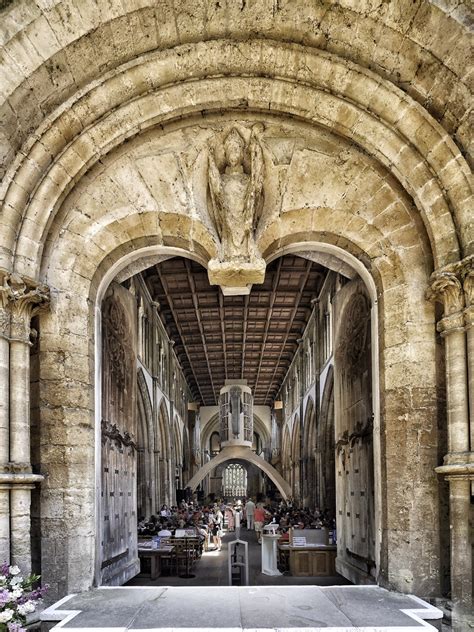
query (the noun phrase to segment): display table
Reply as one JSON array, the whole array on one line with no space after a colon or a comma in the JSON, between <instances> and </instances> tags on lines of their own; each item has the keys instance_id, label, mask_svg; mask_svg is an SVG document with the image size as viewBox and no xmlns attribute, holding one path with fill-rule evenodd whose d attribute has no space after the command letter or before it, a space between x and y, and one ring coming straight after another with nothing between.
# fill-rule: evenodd
<instances>
[{"instance_id":1,"label":"display table","mask_svg":"<svg viewBox=\"0 0 474 632\"><path fill-rule=\"evenodd\" d=\"M336 576L335 561L337 549L336 545L311 545L294 547L287 544L279 545L279 550L283 557L289 556L289 568L291 576L300 577L325 576Z\"/></svg>"},{"instance_id":2,"label":"display table","mask_svg":"<svg viewBox=\"0 0 474 632\"><path fill-rule=\"evenodd\" d=\"M150 576L152 580L157 579L161 574L161 563L162 557L166 556L168 557L175 551L175 547L171 545L163 545L158 548L151 548L151 541L149 546L148 543L139 543L138 548L138 554L140 559L145 558L150 558L151 570Z\"/></svg>"},{"instance_id":3,"label":"display table","mask_svg":"<svg viewBox=\"0 0 474 632\"><path fill-rule=\"evenodd\" d=\"M262 536L262 573L271 576L278 576L282 574L277 567L277 545L280 535L276 534L264 534Z\"/></svg>"},{"instance_id":4,"label":"display table","mask_svg":"<svg viewBox=\"0 0 474 632\"><path fill-rule=\"evenodd\" d=\"M326 528L321 529L306 529L302 530L294 529L290 529L290 539L288 544L280 544L278 548L279 550L281 559L289 558L289 568L291 576L300 577L325 576L332 576L336 575L335 562L337 551L337 545L328 543L328 532Z\"/></svg>"}]
</instances>

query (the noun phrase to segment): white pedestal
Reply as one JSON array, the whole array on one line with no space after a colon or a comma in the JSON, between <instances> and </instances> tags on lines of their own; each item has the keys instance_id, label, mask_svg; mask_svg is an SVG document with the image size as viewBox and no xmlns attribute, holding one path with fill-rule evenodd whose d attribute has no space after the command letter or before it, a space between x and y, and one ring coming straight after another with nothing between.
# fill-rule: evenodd
<instances>
[{"instance_id":1,"label":"white pedestal","mask_svg":"<svg viewBox=\"0 0 474 632\"><path fill-rule=\"evenodd\" d=\"M281 536L277 535L268 535L262 534L262 573L271 576L278 576L282 574L277 567L277 542Z\"/></svg>"}]
</instances>

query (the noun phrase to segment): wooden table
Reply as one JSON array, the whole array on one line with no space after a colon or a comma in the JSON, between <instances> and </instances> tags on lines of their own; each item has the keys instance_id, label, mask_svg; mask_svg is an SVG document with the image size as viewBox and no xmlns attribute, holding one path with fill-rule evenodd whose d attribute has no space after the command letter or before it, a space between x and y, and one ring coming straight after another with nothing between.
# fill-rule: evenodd
<instances>
[{"instance_id":1,"label":"wooden table","mask_svg":"<svg viewBox=\"0 0 474 632\"><path fill-rule=\"evenodd\" d=\"M299 546L295 547L287 544L279 545L280 552L284 555L289 555L289 565L290 575L298 577L321 576L333 576L336 574L335 567L335 561L337 550L336 545L315 545Z\"/></svg>"},{"instance_id":2,"label":"wooden table","mask_svg":"<svg viewBox=\"0 0 474 632\"><path fill-rule=\"evenodd\" d=\"M139 544L138 551L139 558L149 558L151 563L151 571L150 575L152 580L157 579L161 574L161 560L163 555L168 555L174 551L175 547L171 545L164 545L155 549L150 546L144 546L143 544Z\"/></svg>"}]
</instances>

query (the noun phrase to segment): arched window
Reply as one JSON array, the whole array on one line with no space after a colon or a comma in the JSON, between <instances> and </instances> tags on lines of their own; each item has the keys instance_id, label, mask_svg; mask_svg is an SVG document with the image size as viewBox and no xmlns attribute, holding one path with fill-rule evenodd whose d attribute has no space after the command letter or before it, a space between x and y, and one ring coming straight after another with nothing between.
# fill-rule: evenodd
<instances>
[{"instance_id":1,"label":"arched window","mask_svg":"<svg viewBox=\"0 0 474 632\"><path fill-rule=\"evenodd\" d=\"M247 493L247 471L243 466L237 463L232 463L225 468L223 478L223 492L224 496L233 497L244 497Z\"/></svg>"},{"instance_id":2,"label":"arched window","mask_svg":"<svg viewBox=\"0 0 474 632\"><path fill-rule=\"evenodd\" d=\"M219 453L221 449L221 447L220 436L218 432L213 432L210 438L210 451L213 456Z\"/></svg>"},{"instance_id":3,"label":"arched window","mask_svg":"<svg viewBox=\"0 0 474 632\"><path fill-rule=\"evenodd\" d=\"M253 435L252 450L258 454L262 451L262 444L260 436L258 433L254 432Z\"/></svg>"}]
</instances>

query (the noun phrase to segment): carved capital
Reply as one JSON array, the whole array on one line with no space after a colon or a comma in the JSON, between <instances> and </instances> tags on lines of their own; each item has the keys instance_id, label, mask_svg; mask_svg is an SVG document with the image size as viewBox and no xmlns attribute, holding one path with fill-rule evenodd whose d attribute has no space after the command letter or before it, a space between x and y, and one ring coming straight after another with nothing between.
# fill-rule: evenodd
<instances>
[{"instance_id":1,"label":"carved capital","mask_svg":"<svg viewBox=\"0 0 474 632\"><path fill-rule=\"evenodd\" d=\"M31 318L49 305L49 288L15 273L10 273L3 271L0 275L0 334L11 339L29 342Z\"/></svg>"},{"instance_id":2,"label":"carved capital","mask_svg":"<svg viewBox=\"0 0 474 632\"><path fill-rule=\"evenodd\" d=\"M432 282L427 294L428 300L435 300L443 304L445 316L449 316L462 310L464 306L464 300L461 282L456 274L450 271L435 272L432 276Z\"/></svg>"},{"instance_id":3,"label":"carved capital","mask_svg":"<svg viewBox=\"0 0 474 632\"><path fill-rule=\"evenodd\" d=\"M460 276L462 280L464 293L465 297L465 303L467 308L474 306L474 254L460 261L459 270Z\"/></svg>"},{"instance_id":4,"label":"carved capital","mask_svg":"<svg viewBox=\"0 0 474 632\"><path fill-rule=\"evenodd\" d=\"M10 330L10 311L5 308L0 306L0 338L8 338ZM1 306L1 300L0 303Z\"/></svg>"}]
</instances>

